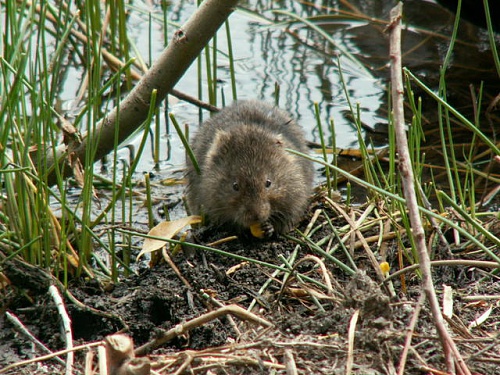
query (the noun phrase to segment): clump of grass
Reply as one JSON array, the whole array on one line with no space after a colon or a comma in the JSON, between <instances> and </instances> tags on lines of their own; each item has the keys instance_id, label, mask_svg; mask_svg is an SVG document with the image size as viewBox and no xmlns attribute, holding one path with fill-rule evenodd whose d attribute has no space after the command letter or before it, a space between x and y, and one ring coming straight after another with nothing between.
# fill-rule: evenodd
<instances>
[{"instance_id":1,"label":"clump of grass","mask_svg":"<svg viewBox=\"0 0 500 375\"><path fill-rule=\"evenodd\" d=\"M423 222L429 222L433 241L432 247L437 249L446 244L443 233L451 228L457 240L453 245L472 246L476 249L481 249L486 258L498 259L490 249L498 244L498 238L484 228L487 221L496 219L495 213L481 213L481 221L477 215L477 179L482 178L496 184L496 177L480 170L484 158L478 159L475 152L481 147L488 147L492 159L498 155L498 148L481 129L481 117L478 110L474 115L474 120L470 121L450 104L446 97L446 74L457 36L458 19L449 40L449 49L440 75L441 79L439 94L419 80L409 70L405 70L406 76L407 103L410 112L407 116L408 122L408 139ZM398 156L391 128L392 120L389 115L388 121L389 127L387 149L382 152L365 143L365 134L361 127L361 117L359 107L351 104L346 83L342 81L341 59L338 59L340 77L348 105L358 132L358 138L364 175L362 180L327 162L325 145L329 141L321 139L323 159L322 163L326 168L326 184L329 192L331 188L330 172L335 172L346 176L349 181L358 183L367 189L371 202L384 209L374 211L376 217L386 217L396 236L401 255L398 261L400 268L406 263L418 262L417 252L410 236L411 228L401 187L401 181L398 171ZM417 97L413 91L415 85L436 103L436 109L439 114L439 121L437 125L439 129L440 147L444 162L443 166L429 164L429 153L435 151L422 143L432 141L426 138L426 132L422 112L429 109L423 107L422 97ZM303 18L286 11L275 11L288 19L282 20L280 24L299 24L316 33L316 37L323 38L353 62L359 63L355 57L345 53L317 23L315 17ZM470 131L471 144L467 152L462 152L454 142L454 130L457 122ZM447 181L445 191L438 188L444 181L435 179L438 168L444 168ZM473 98L477 108L482 108L481 98L483 97L481 87L478 96ZM461 226L449 213L450 208L460 213ZM492 44L493 61L498 62L498 55L493 41ZM490 247L482 243L483 237L489 239ZM323 139L322 124L318 123L318 129ZM490 26L489 32L490 40L495 40ZM329 19L334 23L337 15L330 15ZM321 118L320 114L316 112L316 119ZM466 243L460 241L461 237Z\"/></svg>"},{"instance_id":2,"label":"clump of grass","mask_svg":"<svg viewBox=\"0 0 500 375\"><path fill-rule=\"evenodd\" d=\"M108 210L95 218L94 208L98 202L94 186L95 177L92 163L96 148L88 148L85 166L71 183L66 180L62 170L56 166L57 181L54 187L48 186L45 179L47 168L45 155L53 153L64 135L67 148L78 147L80 131L95 132L95 125L111 105L119 105L121 97L122 75L127 76L131 61L113 74L101 58L104 44L108 45L113 52L128 59L129 53L124 2L110 7L99 1L80 2L79 16L64 5L57 8L50 3L37 4L2 2L6 22L2 24L2 56L0 60L0 81L4 94L0 109L2 128L0 135L0 180L2 188L0 225L4 231L0 242L0 263L15 256L21 256L25 261L48 268L65 282L74 274L84 273L93 277L97 273L117 279L117 268L127 268L126 262L116 259L114 236L104 241L96 235L95 226L123 224L128 217L115 209L116 199L122 199L122 207L133 207L124 193L133 189L132 167L121 176L117 154L113 154L113 180L109 187L114 192ZM64 72L73 67L68 61L81 60L77 67L82 72L80 95L84 103L73 122L63 120L63 113L56 105L64 83ZM109 255L112 261L108 267L97 258L94 250L96 246ZM77 205L70 193L75 191L74 182L81 186ZM111 20L109 40L105 40L107 20ZM107 12L109 17L105 21L101 16ZM99 268L93 270L95 259Z\"/></svg>"},{"instance_id":3,"label":"clump of grass","mask_svg":"<svg viewBox=\"0 0 500 375\"><path fill-rule=\"evenodd\" d=\"M72 275L117 279L121 272L130 272L131 237L115 231L116 225L131 226L134 221L135 193L134 173L144 150L150 123L154 122L153 154L155 163L159 165L160 131L159 110L155 109L155 96L150 99L151 111L143 125L132 137L142 137L141 144L130 161L121 160L118 151L120 145L117 126L115 126L114 151L109 155L107 164L111 173L110 179L97 175L93 165L98 149L96 143L87 148L83 161L73 160L74 179L68 180L64 169L57 164L49 170L47 156L58 155L58 147L63 136L69 157L80 145L80 133L86 133L88 139L99 139L96 125L112 107L120 109L122 96L132 87L132 81L139 76L132 68L145 69L145 61L152 61L150 32L149 59L143 57L128 35L127 18L128 7L147 17L151 32L153 22L158 22L164 26L170 25L166 3L162 4L162 16L154 15L125 2L109 4L95 1L77 3L78 13L64 4L57 8L49 2L40 6L24 3L4 2L7 23L1 26L6 37L2 39L1 76L2 91L9 93L2 103L0 115L3 125L0 140L4 146L0 150L0 180L5 188L1 196L2 204L0 224L5 231L0 242L0 263L11 257L20 256L31 263L48 267L66 283ZM225 93L219 88L218 71L221 59L229 60L231 75L231 94L233 99L237 98L230 26L226 23L227 52L219 50L216 37L206 49L200 64L200 99L207 95L213 105L225 103ZM63 119L65 112L55 105L66 82L64 72L75 68L81 72L81 82L72 111L77 114L68 121ZM99 196L96 187L109 191L110 198L106 200ZM48 186L47 174L56 175L55 185ZM149 207L149 226L153 225L152 213ZM206 93L201 88L205 79L208 83ZM149 188L145 198L152 197ZM72 195L75 191L79 194L77 199ZM165 42L168 34L164 29Z\"/></svg>"}]
</instances>

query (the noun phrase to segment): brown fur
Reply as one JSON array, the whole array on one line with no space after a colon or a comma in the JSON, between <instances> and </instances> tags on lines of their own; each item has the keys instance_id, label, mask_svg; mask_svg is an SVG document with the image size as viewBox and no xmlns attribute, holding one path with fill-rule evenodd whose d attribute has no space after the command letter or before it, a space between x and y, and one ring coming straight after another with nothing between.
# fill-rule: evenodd
<instances>
[{"instance_id":1,"label":"brown fur","mask_svg":"<svg viewBox=\"0 0 500 375\"><path fill-rule=\"evenodd\" d=\"M224 109L202 124L191 145L201 170L201 175L197 174L189 158L187 159L188 178L187 199L190 210L195 214L204 214L209 221L218 224L229 224L240 229L246 229L257 223L261 225L266 236L289 231L301 218L307 206L313 179L313 167L310 161L287 152L284 148L288 148L307 153L303 133L297 124L284 112L267 104L256 101L239 101Z\"/></svg>"}]
</instances>

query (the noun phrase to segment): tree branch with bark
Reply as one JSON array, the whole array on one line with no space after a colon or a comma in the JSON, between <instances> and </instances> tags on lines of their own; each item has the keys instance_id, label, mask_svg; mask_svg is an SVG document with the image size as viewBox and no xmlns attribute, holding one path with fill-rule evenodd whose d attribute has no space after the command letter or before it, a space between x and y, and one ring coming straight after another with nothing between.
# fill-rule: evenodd
<instances>
[{"instance_id":1,"label":"tree branch with bark","mask_svg":"<svg viewBox=\"0 0 500 375\"><path fill-rule=\"evenodd\" d=\"M152 92L156 90L156 105L158 106L177 83L220 27L227 19L233 11L238 2L237 0L205 0L187 22L174 33L172 40L152 66L125 99L98 123L94 132L83 135L80 143L71 151L80 161L84 162L88 146L95 148L95 154L92 163L102 158L112 151L115 141L115 135L118 135L118 143L122 142L137 130L146 119L149 113ZM72 175L72 169L68 162L66 145L59 145L55 152L47 154L47 182L49 186L54 185L57 181L55 169L57 163L61 169L64 177Z\"/></svg>"}]
</instances>

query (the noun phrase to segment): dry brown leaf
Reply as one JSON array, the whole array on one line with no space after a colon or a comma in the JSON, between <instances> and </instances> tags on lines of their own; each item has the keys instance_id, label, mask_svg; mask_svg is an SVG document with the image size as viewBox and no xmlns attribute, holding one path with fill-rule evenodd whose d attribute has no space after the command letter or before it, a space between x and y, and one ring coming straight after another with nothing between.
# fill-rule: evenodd
<instances>
[{"instance_id":1,"label":"dry brown leaf","mask_svg":"<svg viewBox=\"0 0 500 375\"><path fill-rule=\"evenodd\" d=\"M69 162L73 170L75 180L79 186L83 188L84 184L84 173L83 166L80 160L74 152L73 152L68 155Z\"/></svg>"},{"instance_id":2,"label":"dry brown leaf","mask_svg":"<svg viewBox=\"0 0 500 375\"><path fill-rule=\"evenodd\" d=\"M193 215L186 217L173 221L168 221L162 222L150 230L148 235L157 237L161 237L167 239L171 239L181 231L185 226L190 225L197 224L201 222L201 217ZM159 239L146 238L143 244L141 251L137 257L137 261L143 255L157 250L163 247L167 241L157 240Z\"/></svg>"}]
</instances>

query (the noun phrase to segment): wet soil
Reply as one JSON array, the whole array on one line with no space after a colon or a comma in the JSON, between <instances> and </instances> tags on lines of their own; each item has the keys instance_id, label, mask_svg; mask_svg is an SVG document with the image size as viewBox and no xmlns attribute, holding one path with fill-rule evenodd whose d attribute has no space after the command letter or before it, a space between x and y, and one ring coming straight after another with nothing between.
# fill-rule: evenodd
<instances>
[{"instance_id":1,"label":"wet soil","mask_svg":"<svg viewBox=\"0 0 500 375\"><path fill-rule=\"evenodd\" d=\"M420 304L419 276L413 271L388 283L380 283L365 251L358 249L350 253L358 269L352 276L327 260L323 262L312 246L286 237L265 241L244 237L214 247L232 254L282 266L282 259L294 255L299 264L288 279L281 270L273 274L272 268L208 251L189 248L170 256L178 271L162 260L138 274L105 286L95 280L73 280L63 300L71 321L75 346L97 342L117 332L125 333L132 338L136 349L197 318L226 305L237 305L268 321L269 327L251 321L250 317L222 314L218 319L210 319L188 330L174 334L166 343L140 354L159 373L211 373L224 374L285 373L294 367L299 374L344 374L349 362L352 374L393 374L401 362L403 347L410 330L414 334L406 362L405 374L426 374L445 370L442 351L427 303ZM2 314L0 330L0 369L10 364L45 354L7 318L6 312L16 316L29 331L52 351L64 349L64 335L61 330L61 319L53 299L46 290L54 281L42 270L12 261L3 268L11 283L2 292ZM474 295L499 295L500 287L495 276L485 274L488 270L467 266L433 267L436 289L441 292L444 283L454 289L454 315L448 326L470 369L476 374L498 374L498 314L489 300ZM64 365L52 359L14 368L6 372L10 374L63 373ZM197 243L208 243L224 237L224 232L209 230L195 231ZM83 373L87 350L76 351L74 374ZM493 308L490 317L478 328L466 327L489 307ZM390 239L387 260L397 269L397 247ZM312 238L327 238L332 230L325 224ZM338 250L332 255L346 264L351 264L344 252ZM337 212L328 212L335 225L342 224ZM410 327L411 320L420 308L415 329ZM320 287L315 281L328 285L328 277L331 281L331 288ZM448 254L443 249L435 248L435 254Z\"/></svg>"}]
</instances>

